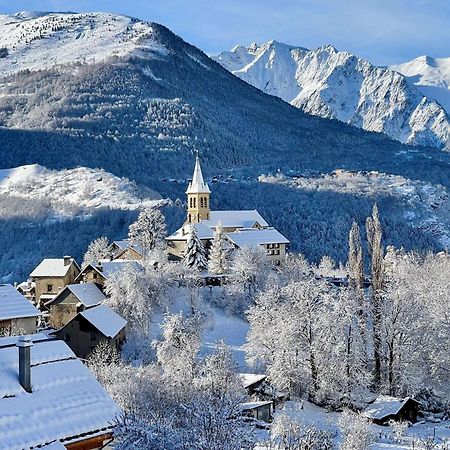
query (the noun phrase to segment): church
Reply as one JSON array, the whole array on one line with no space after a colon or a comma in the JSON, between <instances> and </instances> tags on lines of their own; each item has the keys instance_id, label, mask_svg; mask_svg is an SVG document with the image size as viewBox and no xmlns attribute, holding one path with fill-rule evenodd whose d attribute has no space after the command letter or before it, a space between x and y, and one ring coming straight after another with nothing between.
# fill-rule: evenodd
<instances>
[{"instance_id":1,"label":"church","mask_svg":"<svg viewBox=\"0 0 450 450\"><path fill-rule=\"evenodd\" d=\"M260 246L265 249L270 260L277 262L284 260L286 255L286 248L289 242L282 234L268 224L264 218L255 210L210 211L210 198L211 192L208 185L203 178L199 157L197 156L192 180L189 184L186 192L187 196L187 219L181 228L167 238L168 250L170 259L177 260L183 258L183 253L190 231L191 227L195 227L196 232L206 249L210 247L216 227L221 224L223 232L231 250L248 246Z\"/></svg>"}]
</instances>

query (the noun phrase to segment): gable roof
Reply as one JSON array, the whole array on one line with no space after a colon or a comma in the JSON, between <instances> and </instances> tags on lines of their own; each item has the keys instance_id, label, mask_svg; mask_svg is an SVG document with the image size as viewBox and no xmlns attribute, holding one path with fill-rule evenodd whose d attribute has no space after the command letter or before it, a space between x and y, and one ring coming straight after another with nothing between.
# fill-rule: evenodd
<instances>
[{"instance_id":1,"label":"gable roof","mask_svg":"<svg viewBox=\"0 0 450 450\"><path fill-rule=\"evenodd\" d=\"M32 340L31 355L31 375L32 393L25 392L18 380L18 350L15 346L19 337L0 338L0 413L0 449L17 450L39 446L59 441L64 444L111 432L113 419L121 412L119 408L89 370L74 354L64 341L47 338L43 333L26 336Z\"/></svg>"},{"instance_id":2,"label":"gable roof","mask_svg":"<svg viewBox=\"0 0 450 450\"><path fill-rule=\"evenodd\" d=\"M30 275L30 277L64 277L67 273L73 262L78 269L80 269L78 265L75 260L71 257L71 264L67 265L64 265L64 258L60 258L56 259L44 259L33 271Z\"/></svg>"},{"instance_id":3,"label":"gable roof","mask_svg":"<svg viewBox=\"0 0 450 450\"><path fill-rule=\"evenodd\" d=\"M190 228L193 226L195 229L197 236L200 240L213 239L214 235L214 231L209 227L205 225L203 220L203 222L192 224L185 224L175 232L171 235L166 238L166 240L177 240L186 241L188 238L190 232Z\"/></svg>"},{"instance_id":4,"label":"gable roof","mask_svg":"<svg viewBox=\"0 0 450 450\"><path fill-rule=\"evenodd\" d=\"M88 309L78 314L83 317L102 333L105 337L114 338L126 325L128 322L106 305L100 305ZM76 316L75 318L71 320L76 320Z\"/></svg>"},{"instance_id":5,"label":"gable roof","mask_svg":"<svg viewBox=\"0 0 450 450\"><path fill-rule=\"evenodd\" d=\"M210 218L207 220L203 220L202 223L211 228L215 228L220 221L223 228L253 228L257 222L262 227L267 227L268 223L264 219L257 210L232 210L230 211L210 211Z\"/></svg>"},{"instance_id":6,"label":"gable roof","mask_svg":"<svg viewBox=\"0 0 450 450\"><path fill-rule=\"evenodd\" d=\"M271 244L289 244L290 241L274 228L256 229L253 228L249 229L242 229L232 233L226 233L226 236L228 239L239 247L249 246L253 246Z\"/></svg>"},{"instance_id":7,"label":"gable roof","mask_svg":"<svg viewBox=\"0 0 450 450\"><path fill-rule=\"evenodd\" d=\"M142 256L145 254L143 247L139 244L132 244L130 240L128 239L122 239L124 240L115 241L110 244L109 248L111 248L114 244L118 249L118 250L114 256L116 258L120 258L120 255L124 253L127 249L132 249L134 250Z\"/></svg>"},{"instance_id":8,"label":"gable roof","mask_svg":"<svg viewBox=\"0 0 450 450\"><path fill-rule=\"evenodd\" d=\"M75 281L79 279L81 275L88 269L94 270L101 275L106 279L107 279L112 275L121 270L127 265L133 265L136 269L143 270L143 266L140 262L136 260L131 260L117 259L115 260L101 260L97 262L91 263L84 267L80 274ZM101 263L101 269L99 264Z\"/></svg>"},{"instance_id":9,"label":"gable roof","mask_svg":"<svg viewBox=\"0 0 450 450\"><path fill-rule=\"evenodd\" d=\"M262 374L241 373L240 372L239 376L241 380L243 387L246 389L255 384L265 380L267 376L263 374Z\"/></svg>"},{"instance_id":10,"label":"gable roof","mask_svg":"<svg viewBox=\"0 0 450 450\"><path fill-rule=\"evenodd\" d=\"M40 311L11 285L9 284L0 285L0 320L5 320L32 317L37 317L41 315Z\"/></svg>"},{"instance_id":11,"label":"gable roof","mask_svg":"<svg viewBox=\"0 0 450 450\"><path fill-rule=\"evenodd\" d=\"M382 420L392 415L398 414L403 407L410 401L420 403L409 397L402 399L390 396L380 395L374 402L365 409L364 414L367 417L371 419Z\"/></svg>"},{"instance_id":12,"label":"gable roof","mask_svg":"<svg viewBox=\"0 0 450 450\"><path fill-rule=\"evenodd\" d=\"M60 297L62 297L63 293L68 290L86 307L94 306L99 304L104 301L106 297L96 284L89 282L91 283L72 284L68 285L63 289L52 299L45 304L47 306L56 303Z\"/></svg>"}]
</instances>

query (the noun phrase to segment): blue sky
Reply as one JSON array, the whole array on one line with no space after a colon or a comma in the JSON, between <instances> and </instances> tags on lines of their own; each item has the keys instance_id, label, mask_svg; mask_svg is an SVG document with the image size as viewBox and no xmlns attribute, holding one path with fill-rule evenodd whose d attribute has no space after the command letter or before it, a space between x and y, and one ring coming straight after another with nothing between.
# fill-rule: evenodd
<instances>
[{"instance_id":1,"label":"blue sky","mask_svg":"<svg viewBox=\"0 0 450 450\"><path fill-rule=\"evenodd\" d=\"M22 10L59 11L108 11L134 16L164 24L188 41L208 53L215 53L232 47L237 43L248 44L255 41L259 43L272 39L309 48L330 44L341 50L347 50L381 65L405 61L424 54L437 57L450 55L450 0L280 0L276 1L260 0L108 0L94 0L0 0L0 12L11 13Z\"/></svg>"}]
</instances>

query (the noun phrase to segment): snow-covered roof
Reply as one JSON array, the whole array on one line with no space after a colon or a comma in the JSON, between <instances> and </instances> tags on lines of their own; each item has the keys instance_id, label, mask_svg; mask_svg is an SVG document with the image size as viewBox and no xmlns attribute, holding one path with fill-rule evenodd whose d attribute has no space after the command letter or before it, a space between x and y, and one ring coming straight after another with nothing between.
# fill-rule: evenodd
<instances>
[{"instance_id":1,"label":"snow-covered roof","mask_svg":"<svg viewBox=\"0 0 450 450\"><path fill-rule=\"evenodd\" d=\"M66 445L79 440L110 432L114 418L120 413L119 408L85 365L77 358L65 342L48 338L42 333L28 336L33 342L31 349L31 377L32 393L27 393L21 386L18 376L18 350L15 345L18 337L0 338L0 449L17 450L32 448L59 441Z\"/></svg>"},{"instance_id":2,"label":"snow-covered roof","mask_svg":"<svg viewBox=\"0 0 450 450\"><path fill-rule=\"evenodd\" d=\"M82 283L80 284L72 284L68 285L56 296L49 302L46 304L48 305L56 302L59 297L62 296L65 291L68 290L86 307L98 305L104 301L106 297L103 293L97 286L95 283Z\"/></svg>"},{"instance_id":3,"label":"snow-covered roof","mask_svg":"<svg viewBox=\"0 0 450 450\"><path fill-rule=\"evenodd\" d=\"M210 228L204 224L204 222L193 224L185 224L174 233L165 239L170 240L183 240L183 241L187 240L190 232L190 228L193 226L199 239L203 240L208 239L212 239L214 236L214 231Z\"/></svg>"},{"instance_id":4,"label":"snow-covered roof","mask_svg":"<svg viewBox=\"0 0 450 450\"><path fill-rule=\"evenodd\" d=\"M192 182L189 183L186 194L195 193L210 193L210 190L208 186L204 181L202 173L199 158L197 155L196 159Z\"/></svg>"},{"instance_id":5,"label":"snow-covered roof","mask_svg":"<svg viewBox=\"0 0 450 450\"><path fill-rule=\"evenodd\" d=\"M273 402L271 401L256 401L254 402L250 402L242 403L242 408L244 411L249 410L250 410L263 406L269 405L273 405Z\"/></svg>"},{"instance_id":6,"label":"snow-covered roof","mask_svg":"<svg viewBox=\"0 0 450 450\"><path fill-rule=\"evenodd\" d=\"M262 227L267 227L268 223L264 219L257 210L232 210L230 211L210 211L210 218L207 220L203 220L202 223L214 229L220 221L223 228L253 228L257 222Z\"/></svg>"},{"instance_id":7,"label":"snow-covered roof","mask_svg":"<svg viewBox=\"0 0 450 450\"><path fill-rule=\"evenodd\" d=\"M44 259L33 271L30 275L30 277L64 277L67 273L72 264L65 265L65 261L63 257L58 259ZM78 264L71 257L70 262L73 263L79 268Z\"/></svg>"},{"instance_id":8,"label":"snow-covered roof","mask_svg":"<svg viewBox=\"0 0 450 450\"><path fill-rule=\"evenodd\" d=\"M264 380L268 377L265 376L267 375L261 374L240 373L239 376L242 382L244 388L248 388L254 384Z\"/></svg>"},{"instance_id":9,"label":"snow-covered roof","mask_svg":"<svg viewBox=\"0 0 450 450\"><path fill-rule=\"evenodd\" d=\"M124 240L115 241L111 243L110 248L114 245L118 246L119 252L117 253L121 253L129 248L133 249L141 255L144 255L144 250L142 246L138 244L132 244L129 239L122 239Z\"/></svg>"},{"instance_id":10,"label":"snow-covered roof","mask_svg":"<svg viewBox=\"0 0 450 450\"><path fill-rule=\"evenodd\" d=\"M405 404L410 400L415 401L409 397L402 399L394 397L389 396L381 395L370 405L365 409L364 414L367 418L381 420L389 416L398 414Z\"/></svg>"},{"instance_id":11,"label":"snow-covered roof","mask_svg":"<svg viewBox=\"0 0 450 450\"><path fill-rule=\"evenodd\" d=\"M226 235L228 239L239 247L249 246L253 246L269 244L289 244L289 240L284 237L280 232L273 228L257 229L244 229L231 233L227 233Z\"/></svg>"},{"instance_id":12,"label":"snow-covered roof","mask_svg":"<svg viewBox=\"0 0 450 450\"><path fill-rule=\"evenodd\" d=\"M117 272L122 270L127 265L131 265L135 268L139 270L144 270L142 265L139 261L133 260L118 259L114 260L100 260L99 262L95 262L88 265L83 269L83 273L88 267L94 269L106 279ZM76 280L80 279L80 274Z\"/></svg>"},{"instance_id":13,"label":"snow-covered roof","mask_svg":"<svg viewBox=\"0 0 450 450\"><path fill-rule=\"evenodd\" d=\"M79 314L87 320L105 336L112 338L116 336L126 325L128 322L106 305L100 305L88 309L80 313Z\"/></svg>"},{"instance_id":14,"label":"snow-covered roof","mask_svg":"<svg viewBox=\"0 0 450 450\"><path fill-rule=\"evenodd\" d=\"M40 311L28 300L21 294L10 284L0 285L0 320L5 320L32 317L37 317L41 315Z\"/></svg>"}]
</instances>

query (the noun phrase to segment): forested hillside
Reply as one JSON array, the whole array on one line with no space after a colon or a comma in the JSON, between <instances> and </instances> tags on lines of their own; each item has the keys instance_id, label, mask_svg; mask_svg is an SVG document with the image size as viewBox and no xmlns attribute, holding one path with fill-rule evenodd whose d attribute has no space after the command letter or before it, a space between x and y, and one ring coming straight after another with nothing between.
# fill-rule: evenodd
<instances>
[{"instance_id":1,"label":"forested hillside","mask_svg":"<svg viewBox=\"0 0 450 450\"><path fill-rule=\"evenodd\" d=\"M326 253L343 262L346 252L345 244L337 245L348 232L353 218L362 221L378 197L378 193L314 193L293 187L258 183L259 175L292 172L308 177L330 172L338 168L350 170L375 170L429 183L449 186L450 155L431 148L405 146L380 134L366 132L338 122L308 115L280 100L265 94L242 81L161 25L148 23L146 32L136 38L135 28L143 29L142 21L123 17L118 21L125 24L122 34L117 38L118 52L106 51L103 59L78 59L72 64L55 59L55 65L46 68L35 64L28 70L5 70L0 82L0 151L2 168L38 163L50 168L98 167L156 190L164 197L184 199L185 182L192 172L194 150L199 150L207 178L233 175L234 181L213 184L212 206L217 209L234 208L258 209L292 241L292 246L314 260ZM29 44L11 42L1 67L29 56L27 49L41 59L55 53L58 43L72 37L71 48L82 43L84 49L94 46L93 55L98 55L98 42L90 41L87 32L75 41L81 30L101 26L111 29L117 21L112 15L72 15L57 14L48 29L42 21ZM401 200L395 199L384 209L382 198L380 208L386 231L386 241L422 249L442 247L434 233L419 227L417 221L411 220ZM90 231L90 240L107 233L99 228L98 232ZM47 231L41 231L40 238L44 247L47 238ZM175 226L182 216L168 219ZM72 252L70 242L66 246L61 252ZM35 19L27 19L31 30ZM123 40L132 44L120 48ZM320 250L313 245L319 239Z\"/></svg>"}]
</instances>

